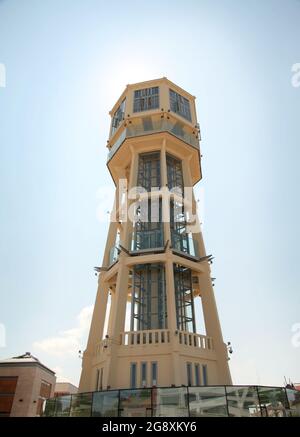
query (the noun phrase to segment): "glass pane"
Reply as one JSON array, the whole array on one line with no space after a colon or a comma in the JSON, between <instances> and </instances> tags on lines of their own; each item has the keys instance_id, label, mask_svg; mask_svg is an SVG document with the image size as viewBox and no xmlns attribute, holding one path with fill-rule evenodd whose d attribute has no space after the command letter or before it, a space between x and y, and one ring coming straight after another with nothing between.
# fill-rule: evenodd
<instances>
[{"instance_id":1,"label":"glass pane","mask_svg":"<svg viewBox=\"0 0 300 437\"><path fill-rule=\"evenodd\" d=\"M176 306L177 326L178 330L182 331L191 332L196 332L195 318L194 313L194 305L192 287L192 274L190 269L180 265L175 264L173 265L174 271L175 292L176 302Z\"/></svg>"},{"instance_id":2,"label":"glass pane","mask_svg":"<svg viewBox=\"0 0 300 437\"><path fill-rule=\"evenodd\" d=\"M290 413L288 412L289 408L287 398L285 391L285 389L278 387L258 387L259 398L261 406L262 414L263 416L274 417L285 417Z\"/></svg>"},{"instance_id":3,"label":"glass pane","mask_svg":"<svg viewBox=\"0 0 300 437\"><path fill-rule=\"evenodd\" d=\"M92 399L92 393L84 393L86 394L72 395L71 408L70 416L77 417L90 417L91 415Z\"/></svg>"},{"instance_id":4,"label":"glass pane","mask_svg":"<svg viewBox=\"0 0 300 437\"><path fill-rule=\"evenodd\" d=\"M57 399L49 399L46 401L45 408L43 415L44 416L48 417L55 416L56 400Z\"/></svg>"},{"instance_id":5,"label":"glass pane","mask_svg":"<svg viewBox=\"0 0 300 437\"><path fill-rule=\"evenodd\" d=\"M172 111L179 114L190 121L191 121L191 116L189 100L177 93L170 89L170 106Z\"/></svg>"},{"instance_id":6,"label":"glass pane","mask_svg":"<svg viewBox=\"0 0 300 437\"><path fill-rule=\"evenodd\" d=\"M131 331L136 331L160 329L167 329L167 311L166 292L164 266L161 264L144 264L142 265L136 265L133 270L133 283L131 322Z\"/></svg>"},{"instance_id":7,"label":"glass pane","mask_svg":"<svg viewBox=\"0 0 300 437\"><path fill-rule=\"evenodd\" d=\"M300 417L300 391L292 389L286 389L286 391L289 403L290 408L290 412L291 416L296 417Z\"/></svg>"},{"instance_id":8,"label":"glass pane","mask_svg":"<svg viewBox=\"0 0 300 437\"><path fill-rule=\"evenodd\" d=\"M106 392L95 392L93 396L92 416L101 417L117 417L118 415L119 399L119 395L118 391L110 391Z\"/></svg>"},{"instance_id":9,"label":"glass pane","mask_svg":"<svg viewBox=\"0 0 300 437\"><path fill-rule=\"evenodd\" d=\"M188 410L187 399L188 395L187 392L187 388L173 388L153 389L152 395L153 397L153 417L188 417Z\"/></svg>"},{"instance_id":10,"label":"glass pane","mask_svg":"<svg viewBox=\"0 0 300 437\"><path fill-rule=\"evenodd\" d=\"M123 417L144 417L151 416L151 389L142 389L138 390L120 390L120 415Z\"/></svg>"},{"instance_id":11,"label":"glass pane","mask_svg":"<svg viewBox=\"0 0 300 437\"><path fill-rule=\"evenodd\" d=\"M228 416L225 391L225 387L189 387L189 401L190 417L219 417Z\"/></svg>"},{"instance_id":12,"label":"glass pane","mask_svg":"<svg viewBox=\"0 0 300 437\"><path fill-rule=\"evenodd\" d=\"M56 416L68 416L70 415L71 397L70 395L66 396L62 396L57 398L56 401Z\"/></svg>"},{"instance_id":13,"label":"glass pane","mask_svg":"<svg viewBox=\"0 0 300 437\"><path fill-rule=\"evenodd\" d=\"M254 417L261 416L261 413L258 396L256 387L238 387L226 387L227 398L228 404L229 416L234 417Z\"/></svg>"},{"instance_id":14,"label":"glass pane","mask_svg":"<svg viewBox=\"0 0 300 437\"><path fill-rule=\"evenodd\" d=\"M161 181L160 178L160 152L152 152L148 153L139 155L138 176L137 186L143 188L147 191L151 191L151 188L155 189L159 189Z\"/></svg>"},{"instance_id":15,"label":"glass pane","mask_svg":"<svg viewBox=\"0 0 300 437\"><path fill-rule=\"evenodd\" d=\"M148 88L140 90L136 90L134 93L134 103L133 112L138 112L151 109L157 109L159 106L159 87L151 87L153 88Z\"/></svg>"}]
</instances>

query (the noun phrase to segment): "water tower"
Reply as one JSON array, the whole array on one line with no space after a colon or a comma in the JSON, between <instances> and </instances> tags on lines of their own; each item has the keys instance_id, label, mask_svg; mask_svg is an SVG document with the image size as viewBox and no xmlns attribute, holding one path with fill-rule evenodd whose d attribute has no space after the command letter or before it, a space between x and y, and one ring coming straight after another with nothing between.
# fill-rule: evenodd
<instances>
[{"instance_id":1,"label":"water tower","mask_svg":"<svg viewBox=\"0 0 300 437\"><path fill-rule=\"evenodd\" d=\"M193 187L201 178L200 131L196 116L195 97L165 78L128 85L110 112L112 118L108 147L109 151L107 165L116 188L114 203L102 265L96 269L99 273L97 294L87 346L83 356L79 392L86 392L100 390L129 388L214 385L231 385L231 378L228 363L227 347L223 339L214 295L210 268L211 256L206 253L197 216ZM198 332L196 321L198 311L203 311L204 332Z\"/></svg>"}]
</instances>

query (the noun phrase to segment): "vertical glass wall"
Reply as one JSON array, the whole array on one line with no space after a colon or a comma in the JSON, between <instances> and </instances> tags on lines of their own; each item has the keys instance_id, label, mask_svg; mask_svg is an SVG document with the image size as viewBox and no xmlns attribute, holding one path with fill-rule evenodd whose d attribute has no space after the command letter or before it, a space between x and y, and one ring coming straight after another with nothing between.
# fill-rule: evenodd
<instances>
[{"instance_id":1,"label":"vertical glass wall","mask_svg":"<svg viewBox=\"0 0 300 437\"><path fill-rule=\"evenodd\" d=\"M188 397L187 388L166 388L162 389L158 388L152 390L153 415L155 417L189 417L188 404Z\"/></svg>"},{"instance_id":2,"label":"vertical glass wall","mask_svg":"<svg viewBox=\"0 0 300 437\"><path fill-rule=\"evenodd\" d=\"M59 399L57 398L53 398L51 399L47 399L45 403L45 407L44 409L43 416L47 417L51 417L56 416L56 399ZM70 398L71 400L71 395Z\"/></svg>"},{"instance_id":3,"label":"vertical glass wall","mask_svg":"<svg viewBox=\"0 0 300 437\"><path fill-rule=\"evenodd\" d=\"M263 416L272 417L282 417L286 416L286 410L289 406L287 397L285 389L278 387L258 387L258 391L259 399L261 407L261 412Z\"/></svg>"},{"instance_id":4,"label":"vertical glass wall","mask_svg":"<svg viewBox=\"0 0 300 437\"><path fill-rule=\"evenodd\" d=\"M152 198L150 199L142 200L136 210L135 215L135 221L133 233L132 250L137 251L154 248L160 248L164 246L163 234L162 211L162 201L158 198Z\"/></svg>"},{"instance_id":5,"label":"vertical glass wall","mask_svg":"<svg viewBox=\"0 0 300 437\"><path fill-rule=\"evenodd\" d=\"M151 403L151 389L142 389L138 390L120 390L120 416L125 417L150 417L152 412Z\"/></svg>"},{"instance_id":6,"label":"vertical glass wall","mask_svg":"<svg viewBox=\"0 0 300 437\"><path fill-rule=\"evenodd\" d=\"M297 391L293 389L286 389L287 397L289 402L290 408L290 415L294 417L300 417L300 391Z\"/></svg>"},{"instance_id":7,"label":"vertical glass wall","mask_svg":"<svg viewBox=\"0 0 300 437\"><path fill-rule=\"evenodd\" d=\"M141 264L133 267L133 287L131 309L131 331L162 329L167 329L167 309L165 283L164 264Z\"/></svg>"},{"instance_id":8,"label":"vertical glass wall","mask_svg":"<svg viewBox=\"0 0 300 437\"><path fill-rule=\"evenodd\" d=\"M227 404L226 399L225 387L219 386L221 387L189 387L189 408L191 417L221 417L228 416Z\"/></svg>"},{"instance_id":9,"label":"vertical glass wall","mask_svg":"<svg viewBox=\"0 0 300 437\"><path fill-rule=\"evenodd\" d=\"M226 387L228 407L229 416L236 417L254 417L261 416L260 404L256 387L250 387L244 386L240 387L237 386L233 387Z\"/></svg>"},{"instance_id":10,"label":"vertical glass wall","mask_svg":"<svg viewBox=\"0 0 300 437\"><path fill-rule=\"evenodd\" d=\"M183 203L177 201L171 200L170 205L170 223L172 243L172 247L176 250L194 256L198 256L198 252L195 239L193 239L192 234L187 232L187 224L185 211Z\"/></svg>"},{"instance_id":11,"label":"vertical glass wall","mask_svg":"<svg viewBox=\"0 0 300 437\"><path fill-rule=\"evenodd\" d=\"M138 173L137 186L144 188L148 192L155 188L160 189L161 185L160 168L160 152L153 152L149 153L141 154L139 156Z\"/></svg>"},{"instance_id":12,"label":"vertical glass wall","mask_svg":"<svg viewBox=\"0 0 300 437\"><path fill-rule=\"evenodd\" d=\"M56 403L56 416L65 417L63 416L68 416L70 415L71 401L71 397L66 395L67 396L62 396L57 398Z\"/></svg>"},{"instance_id":13,"label":"vertical glass wall","mask_svg":"<svg viewBox=\"0 0 300 437\"><path fill-rule=\"evenodd\" d=\"M194 306L192 284L192 277L191 270L183 266L176 264L173 265L174 273L175 295L176 305L177 327L179 331L196 332L195 315L194 310Z\"/></svg>"},{"instance_id":14,"label":"vertical glass wall","mask_svg":"<svg viewBox=\"0 0 300 437\"><path fill-rule=\"evenodd\" d=\"M118 409L119 407L119 391L117 390L115 391L99 392L95 392L93 395L92 416L101 417L118 417L119 413Z\"/></svg>"},{"instance_id":15,"label":"vertical glass wall","mask_svg":"<svg viewBox=\"0 0 300 437\"><path fill-rule=\"evenodd\" d=\"M64 396L46 400L43 416L49 417L58 416L82 416L115 417L119 416L144 417L152 416L157 417L220 417L224 416L239 417L255 417L264 416L273 417L300 416L300 392L295 390L276 387L246 386L190 386L192 387L147 388L105 391ZM153 362L149 369L151 381L156 385L157 375L157 363Z\"/></svg>"},{"instance_id":16,"label":"vertical glass wall","mask_svg":"<svg viewBox=\"0 0 300 437\"><path fill-rule=\"evenodd\" d=\"M70 416L75 417L90 417L91 415L92 403L92 393L82 393L84 394L72 395L72 396L70 412Z\"/></svg>"},{"instance_id":17,"label":"vertical glass wall","mask_svg":"<svg viewBox=\"0 0 300 437\"><path fill-rule=\"evenodd\" d=\"M182 164L180 160L168 154L166 156L167 172L167 176L168 186L169 190L174 190L172 191L177 192L183 196L183 190L184 186L183 181Z\"/></svg>"}]
</instances>

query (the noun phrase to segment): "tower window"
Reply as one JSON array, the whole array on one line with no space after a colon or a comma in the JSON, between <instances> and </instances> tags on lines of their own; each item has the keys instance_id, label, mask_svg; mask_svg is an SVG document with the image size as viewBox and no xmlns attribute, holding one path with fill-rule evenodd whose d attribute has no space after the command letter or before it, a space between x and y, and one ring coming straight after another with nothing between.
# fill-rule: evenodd
<instances>
[{"instance_id":1,"label":"tower window","mask_svg":"<svg viewBox=\"0 0 300 437\"><path fill-rule=\"evenodd\" d=\"M170 107L172 111L180 115L189 121L191 121L191 117L190 104L189 100L182 96L176 92L170 89L169 91L170 93Z\"/></svg>"},{"instance_id":2,"label":"tower window","mask_svg":"<svg viewBox=\"0 0 300 437\"><path fill-rule=\"evenodd\" d=\"M195 385L198 386L200 385L200 379L199 364L195 364Z\"/></svg>"},{"instance_id":3,"label":"tower window","mask_svg":"<svg viewBox=\"0 0 300 437\"><path fill-rule=\"evenodd\" d=\"M141 387L146 387L147 385L147 364L146 362L142 362L141 365Z\"/></svg>"},{"instance_id":4,"label":"tower window","mask_svg":"<svg viewBox=\"0 0 300 437\"><path fill-rule=\"evenodd\" d=\"M96 371L96 391L98 391L99 387L99 376L100 372L98 368Z\"/></svg>"},{"instance_id":5,"label":"tower window","mask_svg":"<svg viewBox=\"0 0 300 437\"><path fill-rule=\"evenodd\" d=\"M202 372L203 380L203 384L205 387L208 383L207 367L207 365L202 365Z\"/></svg>"},{"instance_id":6,"label":"tower window","mask_svg":"<svg viewBox=\"0 0 300 437\"><path fill-rule=\"evenodd\" d=\"M152 386L156 386L157 384L157 379L158 367L157 362L152 362L151 365L151 378Z\"/></svg>"},{"instance_id":7,"label":"tower window","mask_svg":"<svg viewBox=\"0 0 300 437\"><path fill-rule=\"evenodd\" d=\"M130 388L136 388L137 384L137 364L135 363L131 363L130 370Z\"/></svg>"},{"instance_id":8,"label":"tower window","mask_svg":"<svg viewBox=\"0 0 300 437\"><path fill-rule=\"evenodd\" d=\"M98 389L102 390L103 388L103 373L104 369L102 367L100 370L100 380Z\"/></svg>"},{"instance_id":9,"label":"tower window","mask_svg":"<svg viewBox=\"0 0 300 437\"><path fill-rule=\"evenodd\" d=\"M133 112L139 112L148 110L153 109L158 109L159 107L159 87L152 87L134 91L134 103Z\"/></svg>"},{"instance_id":10,"label":"tower window","mask_svg":"<svg viewBox=\"0 0 300 437\"><path fill-rule=\"evenodd\" d=\"M188 386L192 386L192 365L191 363L187 363L186 365L187 371L187 384Z\"/></svg>"},{"instance_id":11,"label":"tower window","mask_svg":"<svg viewBox=\"0 0 300 437\"><path fill-rule=\"evenodd\" d=\"M125 107L125 103L126 99L125 98L115 112L112 120L111 133L112 136L118 128L121 122L123 121L124 117Z\"/></svg>"}]
</instances>

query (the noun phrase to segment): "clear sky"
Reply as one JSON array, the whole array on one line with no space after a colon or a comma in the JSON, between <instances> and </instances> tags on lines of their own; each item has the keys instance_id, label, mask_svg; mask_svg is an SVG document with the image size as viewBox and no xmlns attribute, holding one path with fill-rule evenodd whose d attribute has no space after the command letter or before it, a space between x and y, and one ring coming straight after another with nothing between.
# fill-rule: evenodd
<instances>
[{"instance_id":1,"label":"clear sky","mask_svg":"<svg viewBox=\"0 0 300 437\"><path fill-rule=\"evenodd\" d=\"M111 209L111 195L107 195L103 202L103 191L113 187L106 165L106 144L109 128L108 112L127 84L165 76L197 97L197 110L202 132L203 178L196 191L204 194L204 236L208 254L214 254L213 275L216 279L215 291L225 340L232 342L234 352L230 362L234 383L282 385L284 376L300 382L300 341L293 341L293 332L300 322L299 205L300 87L292 86L292 66L300 61L300 1L296 0L183 0L164 1L38 0L0 0L0 63L6 74L6 87L0 87L0 236L0 323L6 328L6 345L0 348L0 359L30 351L50 367L56 369L59 377L78 384L81 362L76 351L85 348L91 310L96 294L97 281L92 267L101 263L108 225L99 221L99 211Z\"/></svg>"}]
</instances>

